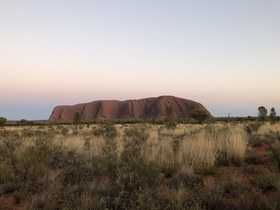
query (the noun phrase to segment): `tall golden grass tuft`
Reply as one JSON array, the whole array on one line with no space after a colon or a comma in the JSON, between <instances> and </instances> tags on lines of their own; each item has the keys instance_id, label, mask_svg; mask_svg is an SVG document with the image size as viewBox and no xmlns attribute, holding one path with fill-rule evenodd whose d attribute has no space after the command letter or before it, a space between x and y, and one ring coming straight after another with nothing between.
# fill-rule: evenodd
<instances>
[{"instance_id":1,"label":"tall golden grass tuft","mask_svg":"<svg viewBox=\"0 0 280 210\"><path fill-rule=\"evenodd\" d=\"M241 162L244 158L247 144L247 136L245 131L243 127L239 126L232 126L230 127L225 127L224 131L223 131L218 143L218 146L220 146L220 153L225 154L225 159L228 161L232 161L233 163L237 163Z\"/></svg>"},{"instance_id":2,"label":"tall golden grass tuft","mask_svg":"<svg viewBox=\"0 0 280 210\"><path fill-rule=\"evenodd\" d=\"M217 150L215 146L215 142L212 139L206 138L206 134L204 130L190 138L185 138L181 143L180 148L178 154L178 160L181 165L191 166L194 170L208 170L214 167L214 164L217 157Z\"/></svg>"},{"instance_id":3,"label":"tall golden grass tuft","mask_svg":"<svg viewBox=\"0 0 280 210\"><path fill-rule=\"evenodd\" d=\"M257 134L261 136L272 135L270 134L280 133L280 123L270 124L271 123L266 123L262 125L261 125L257 131Z\"/></svg>"},{"instance_id":4,"label":"tall golden grass tuft","mask_svg":"<svg viewBox=\"0 0 280 210\"><path fill-rule=\"evenodd\" d=\"M149 161L156 162L160 167L167 168L179 168L190 167L197 171L205 171L212 170L215 165L218 161L229 164L230 163L239 164L243 161L246 149L247 141L246 133L243 126L235 125L228 126L226 125L219 124L208 126L198 125L180 125L174 130L168 130L164 128L157 131L154 129L149 129L149 138L146 144L142 149L142 156Z\"/></svg>"}]
</instances>

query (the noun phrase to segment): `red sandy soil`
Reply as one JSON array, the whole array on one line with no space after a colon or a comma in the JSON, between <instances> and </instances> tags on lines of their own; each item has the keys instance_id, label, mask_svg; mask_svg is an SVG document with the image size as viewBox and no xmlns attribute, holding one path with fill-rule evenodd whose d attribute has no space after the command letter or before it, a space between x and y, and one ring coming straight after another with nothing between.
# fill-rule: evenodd
<instances>
[{"instance_id":1,"label":"red sandy soil","mask_svg":"<svg viewBox=\"0 0 280 210\"><path fill-rule=\"evenodd\" d=\"M255 150L257 153L264 154L268 152L269 150L269 146L267 145L263 145L259 147L254 148L256 149Z\"/></svg>"},{"instance_id":2,"label":"red sandy soil","mask_svg":"<svg viewBox=\"0 0 280 210\"><path fill-rule=\"evenodd\" d=\"M215 177L210 175L205 176L203 177L203 181L204 185L214 185L216 180L215 181Z\"/></svg>"},{"instance_id":3,"label":"red sandy soil","mask_svg":"<svg viewBox=\"0 0 280 210\"><path fill-rule=\"evenodd\" d=\"M268 202L272 202L278 199L276 198L279 198L279 192L264 192L264 194L266 198L268 201Z\"/></svg>"},{"instance_id":4,"label":"red sandy soil","mask_svg":"<svg viewBox=\"0 0 280 210\"><path fill-rule=\"evenodd\" d=\"M31 198L32 197L27 197L22 200L21 201L19 204L14 204L14 197L11 193L11 195L4 195L0 196L0 209L3 210L25 210L27 206L28 202L30 202Z\"/></svg>"}]
</instances>

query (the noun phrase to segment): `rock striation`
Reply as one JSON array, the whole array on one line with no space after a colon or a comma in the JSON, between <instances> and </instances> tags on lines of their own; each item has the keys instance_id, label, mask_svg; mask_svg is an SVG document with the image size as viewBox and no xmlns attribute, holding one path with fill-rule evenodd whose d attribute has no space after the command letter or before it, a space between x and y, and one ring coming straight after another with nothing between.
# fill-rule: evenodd
<instances>
[{"instance_id":1,"label":"rock striation","mask_svg":"<svg viewBox=\"0 0 280 210\"><path fill-rule=\"evenodd\" d=\"M205 111L211 116L210 112L201 104L197 102L190 100L176 97L172 96L161 96L159 97L154 97L142 99L134 100L127 100L123 101L113 100L102 100L70 106L56 106L53 110L49 119L49 120L54 121L69 121L73 120L74 114L77 112L79 112L81 116L81 120L88 121L96 119L162 119L166 117L166 107L171 106L173 110L173 118L176 119L190 118L192 110L200 109Z\"/></svg>"}]
</instances>

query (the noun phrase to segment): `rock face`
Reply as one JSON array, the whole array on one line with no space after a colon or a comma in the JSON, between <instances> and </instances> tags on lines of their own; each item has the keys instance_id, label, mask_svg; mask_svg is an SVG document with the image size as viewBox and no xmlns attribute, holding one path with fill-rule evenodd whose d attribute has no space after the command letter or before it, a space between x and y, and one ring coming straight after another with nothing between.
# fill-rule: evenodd
<instances>
[{"instance_id":1,"label":"rock face","mask_svg":"<svg viewBox=\"0 0 280 210\"><path fill-rule=\"evenodd\" d=\"M85 120L87 121L95 119L141 119L145 118L152 119L162 119L166 117L166 107L171 106L173 110L173 119L189 118L192 111L196 109L200 109L205 111L211 116L210 112L201 104L197 102L190 100L176 97L172 96L159 96L161 97L145 98L146 99L132 100L121 101L113 100L108 100L94 101L89 103L79 104L71 106L58 106L54 108L50 117L49 120L56 121L64 120L67 121L72 121L74 116L75 112L79 112L81 116L81 120Z\"/></svg>"}]
</instances>

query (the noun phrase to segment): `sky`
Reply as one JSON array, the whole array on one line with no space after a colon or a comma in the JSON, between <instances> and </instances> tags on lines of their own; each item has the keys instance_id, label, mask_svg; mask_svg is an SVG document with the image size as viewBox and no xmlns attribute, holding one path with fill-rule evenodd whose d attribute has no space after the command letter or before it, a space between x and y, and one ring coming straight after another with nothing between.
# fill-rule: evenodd
<instances>
[{"instance_id":1,"label":"sky","mask_svg":"<svg viewBox=\"0 0 280 210\"><path fill-rule=\"evenodd\" d=\"M140 0L50 0L46 1L30 0L0 0L0 115L10 120L29 119L48 119L54 106L59 105L69 105L105 99L115 99L120 100L171 95L200 102L216 117L229 116L256 116L258 107L262 105L269 109L273 106L280 115L280 0L272 0Z\"/></svg>"}]
</instances>

